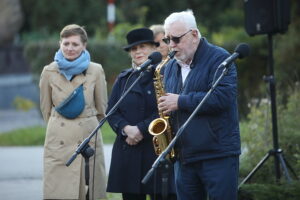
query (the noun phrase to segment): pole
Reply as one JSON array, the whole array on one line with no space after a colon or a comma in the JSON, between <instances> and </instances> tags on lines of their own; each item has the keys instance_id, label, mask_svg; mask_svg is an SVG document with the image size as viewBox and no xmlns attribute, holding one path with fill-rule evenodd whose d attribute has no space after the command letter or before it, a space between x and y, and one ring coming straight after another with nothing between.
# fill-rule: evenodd
<instances>
[{"instance_id":1,"label":"pole","mask_svg":"<svg viewBox=\"0 0 300 200\"><path fill-rule=\"evenodd\" d=\"M271 102L272 122L273 143L273 148L276 152L277 151L279 147L278 142L278 134L277 119L276 100L276 92L275 83L274 70L273 63L274 65L273 56L273 45L272 34L268 34L268 45L269 57L268 55L269 65L269 85ZM276 180L278 183L281 175L280 172L279 158L276 156L274 156L274 161L276 177Z\"/></svg>"},{"instance_id":2,"label":"pole","mask_svg":"<svg viewBox=\"0 0 300 200\"><path fill-rule=\"evenodd\" d=\"M115 19L115 1L113 0L108 0L107 9L107 17L108 29L110 33L111 33L114 27Z\"/></svg>"}]
</instances>

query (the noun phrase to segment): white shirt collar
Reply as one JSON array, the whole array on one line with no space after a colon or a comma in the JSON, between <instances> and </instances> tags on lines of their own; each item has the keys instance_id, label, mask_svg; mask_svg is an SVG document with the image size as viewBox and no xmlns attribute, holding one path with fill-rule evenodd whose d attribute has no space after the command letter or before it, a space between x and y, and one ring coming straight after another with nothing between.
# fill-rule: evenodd
<instances>
[{"instance_id":1,"label":"white shirt collar","mask_svg":"<svg viewBox=\"0 0 300 200\"><path fill-rule=\"evenodd\" d=\"M190 65L192 61L191 60L190 64L186 64L178 60L179 61L177 61L179 65L181 68L182 83L184 84L184 83L186 79L186 78L191 70Z\"/></svg>"}]
</instances>

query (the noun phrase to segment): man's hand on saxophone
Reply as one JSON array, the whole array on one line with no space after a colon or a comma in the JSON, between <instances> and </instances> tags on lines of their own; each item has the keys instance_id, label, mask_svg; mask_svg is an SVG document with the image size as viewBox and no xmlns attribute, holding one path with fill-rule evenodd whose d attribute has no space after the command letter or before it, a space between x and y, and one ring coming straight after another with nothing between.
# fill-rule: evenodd
<instances>
[{"instance_id":1,"label":"man's hand on saxophone","mask_svg":"<svg viewBox=\"0 0 300 200\"><path fill-rule=\"evenodd\" d=\"M179 95L177 94L170 93L166 93L165 95L160 97L158 100L158 108L161 113L162 110L163 114L168 115L170 112L178 109L178 101Z\"/></svg>"},{"instance_id":2,"label":"man's hand on saxophone","mask_svg":"<svg viewBox=\"0 0 300 200\"><path fill-rule=\"evenodd\" d=\"M127 136L126 140L127 144L131 145L135 145L139 143L143 138L143 136L141 132L140 131L137 126L132 126L128 125L126 126L125 126L123 130L124 130L124 132Z\"/></svg>"}]
</instances>

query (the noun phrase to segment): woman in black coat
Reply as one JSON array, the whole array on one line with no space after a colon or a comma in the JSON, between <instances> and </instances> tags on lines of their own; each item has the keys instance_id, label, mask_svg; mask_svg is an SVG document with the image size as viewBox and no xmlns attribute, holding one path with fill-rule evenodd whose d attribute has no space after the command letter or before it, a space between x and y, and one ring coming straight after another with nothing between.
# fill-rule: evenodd
<instances>
[{"instance_id":1,"label":"woman in black coat","mask_svg":"<svg viewBox=\"0 0 300 200\"><path fill-rule=\"evenodd\" d=\"M109 124L117 135L113 146L111 162L108 181L107 192L122 193L123 200L145 200L148 193L153 200L157 200L162 199L161 194L161 174L158 169L145 185L140 182L151 167L157 156L154 152L152 141L153 136L149 134L148 127L152 120L158 117L157 104L153 83L154 69L145 71L144 75L125 97L116 110L108 119ZM151 30L146 28L141 28L130 31L127 35L128 45L123 48L128 51L132 60L132 68L127 69L120 73L113 87L112 93L109 99L107 113L112 108L131 84L135 81L139 74L135 69L147 60L149 55L154 52L159 44L153 41L153 34ZM176 199L174 186L173 169L170 173L168 192L171 193L167 199Z\"/></svg>"}]
</instances>

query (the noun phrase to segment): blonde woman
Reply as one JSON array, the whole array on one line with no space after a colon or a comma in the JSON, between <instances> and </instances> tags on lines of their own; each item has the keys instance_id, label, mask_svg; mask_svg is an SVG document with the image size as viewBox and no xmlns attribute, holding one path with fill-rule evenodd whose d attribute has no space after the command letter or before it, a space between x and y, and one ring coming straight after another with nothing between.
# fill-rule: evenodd
<instances>
[{"instance_id":1,"label":"blonde woman","mask_svg":"<svg viewBox=\"0 0 300 200\"><path fill-rule=\"evenodd\" d=\"M84 28L76 24L72 24L63 28L60 34L60 47L54 57L54 61L44 68L40 78L40 105L44 120L47 122L47 128L44 149L44 170L43 189L44 199L76 199L85 200L88 195L90 199L101 199L106 198L106 183L102 137L100 132L91 140L90 144L96 151L94 155L89 160L89 170L90 174L89 183L89 187L86 186L85 179L85 161L81 155L76 158L69 167L65 165L76 149L79 144L89 135L98 124L98 121L104 117L107 104L107 93L105 75L102 66L99 64L91 62L89 53L86 48L88 37Z\"/></svg>"}]
</instances>

